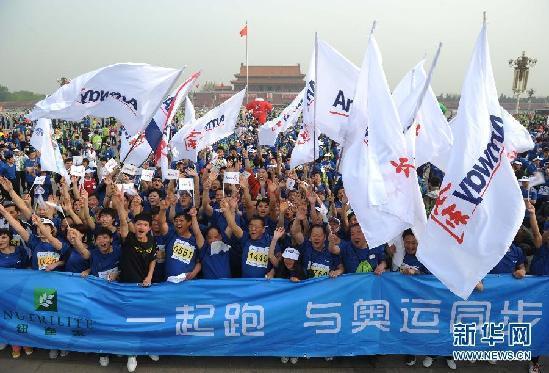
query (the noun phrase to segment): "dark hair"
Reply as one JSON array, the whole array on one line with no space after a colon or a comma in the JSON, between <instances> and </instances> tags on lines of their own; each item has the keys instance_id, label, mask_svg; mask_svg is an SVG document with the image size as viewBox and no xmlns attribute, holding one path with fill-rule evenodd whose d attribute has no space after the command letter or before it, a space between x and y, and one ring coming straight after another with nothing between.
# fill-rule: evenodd
<instances>
[{"instance_id":1,"label":"dark hair","mask_svg":"<svg viewBox=\"0 0 549 373\"><path fill-rule=\"evenodd\" d=\"M310 227L310 228L309 232L312 233L312 230L315 228L320 228L325 236L326 235L327 235L326 227L322 224L312 224Z\"/></svg>"},{"instance_id":2,"label":"dark hair","mask_svg":"<svg viewBox=\"0 0 549 373\"><path fill-rule=\"evenodd\" d=\"M263 226L265 226L265 224L264 219L257 215L255 215L251 217L248 222L248 225L253 221L255 220L260 221Z\"/></svg>"},{"instance_id":3,"label":"dark hair","mask_svg":"<svg viewBox=\"0 0 549 373\"><path fill-rule=\"evenodd\" d=\"M115 209L111 208L105 208L101 210L98 215L100 217L105 214L111 216L113 220L115 220L117 216L117 213Z\"/></svg>"},{"instance_id":4,"label":"dark hair","mask_svg":"<svg viewBox=\"0 0 549 373\"><path fill-rule=\"evenodd\" d=\"M98 227L95 232L94 235L94 237L97 237L101 235L107 235L112 238L113 233L108 229L104 227Z\"/></svg>"},{"instance_id":5,"label":"dark hair","mask_svg":"<svg viewBox=\"0 0 549 373\"><path fill-rule=\"evenodd\" d=\"M148 223L150 226L152 219L152 218L150 214L145 212L143 212L136 215L135 216L133 220L135 224L138 221L144 221Z\"/></svg>"},{"instance_id":6,"label":"dark hair","mask_svg":"<svg viewBox=\"0 0 549 373\"><path fill-rule=\"evenodd\" d=\"M355 224L351 224L349 228L349 232L353 227L359 226L357 227L361 228L359 224L360 223L353 223Z\"/></svg>"},{"instance_id":7,"label":"dark hair","mask_svg":"<svg viewBox=\"0 0 549 373\"><path fill-rule=\"evenodd\" d=\"M13 235L10 229L6 228L1 228L0 231L0 236L4 235L8 235L10 240L13 238Z\"/></svg>"},{"instance_id":8,"label":"dark hair","mask_svg":"<svg viewBox=\"0 0 549 373\"><path fill-rule=\"evenodd\" d=\"M409 228L403 231L405 232L402 233L402 237L403 239L407 236L411 235L415 237L415 235L411 228Z\"/></svg>"},{"instance_id":9,"label":"dark hair","mask_svg":"<svg viewBox=\"0 0 549 373\"><path fill-rule=\"evenodd\" d=\"M153 216L158 215L160 212L160 207L158 206L153 206L150 211L150 214Z\"/></svg>"},{"instance_id":10,"label":"dark hair","mask_svg":"<svg viewBox=\"0 0 549 373\"><path fill-rule=\"evenodd\" d=\"M174 222L178 217L182 216L184 217L187 222L188 220L188 222L192 220L192 216L189 214L188 209L185 209L185 210L177 212L174 217Z\"/></svg>"},{"instance_id":11,"label":"dark hair","mask_svg":"<svg viewBox=\"0 0 549 373\"><path fill-rule=\"evenodd\" d=\"M216 230L221 234L221 230L216 226L214 226L212 225L207 228L205 232L205 236L207 236L208 235L210 231L215 229Z\"/></svg>"}]
</instances>

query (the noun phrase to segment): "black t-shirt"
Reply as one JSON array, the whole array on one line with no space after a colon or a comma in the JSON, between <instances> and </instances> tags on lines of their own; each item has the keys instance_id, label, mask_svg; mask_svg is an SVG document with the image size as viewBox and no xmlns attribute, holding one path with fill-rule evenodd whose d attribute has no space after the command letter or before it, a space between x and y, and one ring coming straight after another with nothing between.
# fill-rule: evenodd
<instances>
[{"instance_id":1,"label":"black t-shirt","mask_svg":"<svg viewBox=\"0 0 549 373\"><path fill-rule=\"evenodd\" d=\"M301 266L297 261L294 265L294 268L290 270L286 267L283 261L283 259L282 258L277 267L275 267L275 278L291 279L289 278L294 277L295 277L301 280L305 280L305 274Z\"/></svg>"},{"instance_id":2,"label":"black t-shirt","mask_svg":"<svg viewBox=\"0 0 549 373\"><path fill-rule=\"evenodd\" d=\"M148 242L139 242L134 233L130 232L126 238L122 243L122 252L120 260L120 276L119 281L123 283L140 283L145 279L148 274L149 269L149 265L156 257L156 253L157 249L155 240L152 235L148 235Z\"/></svg>"}]
</instances>

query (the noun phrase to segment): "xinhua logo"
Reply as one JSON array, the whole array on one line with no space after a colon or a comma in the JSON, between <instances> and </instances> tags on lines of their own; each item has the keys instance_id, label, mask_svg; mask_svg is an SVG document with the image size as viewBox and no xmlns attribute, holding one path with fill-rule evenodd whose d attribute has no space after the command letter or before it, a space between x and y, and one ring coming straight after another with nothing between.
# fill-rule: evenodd
<instances>
[{"instance_id":1,"label":"xinhua logo","mask_svg":"<svg viewBox=\"0 0 549 373\"><path fill-rule=\"evenodd\" d=\"M35 288L34 293L34 303L36 311L44 311L57 312L57 293L56 289L42 288Z\"/></svg>"}]
</instances>

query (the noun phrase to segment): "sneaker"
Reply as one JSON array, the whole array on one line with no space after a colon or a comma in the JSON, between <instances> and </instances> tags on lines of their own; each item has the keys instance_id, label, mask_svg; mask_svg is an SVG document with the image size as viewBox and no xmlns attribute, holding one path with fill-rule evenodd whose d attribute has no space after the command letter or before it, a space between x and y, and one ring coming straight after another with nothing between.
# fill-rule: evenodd
<instances>
[{"instance_id":1,"label":"sneaker","mask_svg":"<svg viewBox=\"0 0 549 373\"><path fill-rule=\"evenodd\" d=\"M452 370L456 370L457 368L455 361L452 359L447 359L446 362L447 362L447 366Z\"/></svg>"},{"instance_id":2,"label":"sneaker","mask_svg":"<svg viewBox=\"0 0 549 373\"><path fill-rule=\"evenodd\" d=\"M281 357L281 362L284 364L288 363L289 359L288 357Z\"/></svg>"},{"instance_id":3,"label":"sneaker","mask_svg":"<svg viewBox=\"0 0 549 373\"><path fill-rule=\"evenodd\" d=\"M426 356L423 361L423 366L427 368L431 367L431 366L433 362L433 358L429 356Z\"/></svg>"},{"instance_id":4,"label":"sneaker","mask_svg":"<svg viewBox=\"0 0 549 373\"><path fill-rule=\"evenodd\" d=\"M497 361L498 360L488 360L488 363L492 365L496 365Z\"/></svg>"},{"instance_id":5,"label":"sneaker","mask_svg":"<svg viewBox=\"0 0 549 373\"><path fill-rule=\"evenodd\" d=\"M29 356L33 353L33 348L31 347L23 347L24 350L26 355Z\"/></svg>"},{"instance_id":6,"label":"sneaker","mask_svg":"<svg viewBox=\"0 0 549 373\"><path fill-rule=\"evenodd\" d=\"M109 365L109 356L100 356L99 361L100 366L105 367Z\"/></svg>"},{"instance_id":7,"label":"sneaker","mask_svg":"<svg viewBox=\"0 0 549 373\"><path fill-rule=\"evenodd\" d=\"M541 371L540 366L539 364L535 364L531 362L529 364L529 373L540 373Z\"/></svg>"},{"instance_id":8,"label":"sneaker","mask_svg":"<svg viewBox=\"0 0 549 373\"><path fill-rule=\"evenodd\" d=\"M70 351L65 350L61 350L59 354L60 357L64 357L68 356L69 352Z\"/></svg>"},{"instance_id":9,"label":"sneaker","mask_svg":"<svg viewBox=\"0 0 549 373\"><path fill-rule=\"evenodd\" d=\"M137 366L137 363L136 356L129 356L127 360L127 369L130 373L134 372Z\"/></svg>"},{"instance_id":10,"label":"sneaker","mask_svg":"<svg viewBox=\"0 0 549 373\"><path fill-rule=\"evenodd\" d=\"M16 350L12 350L12 357L13 359L17 359L20 358L21 354L20 349Z\"/></svg>"},{"instance_id":11,"label":"sneaker","mask_svg":"<svg viewBox=\"0 0 549 373\"><path fill-rule=\"evenodd\" d=\"M59 355L59 351L57 350L49 350L49 358L52 359L56 359L58 356Z\"/></svg>"},{"instance_id":12,"label":"sneaker","mask_svg":"<svg viewBox=\"0 0 549 373\"><path fill-rule=\"evenodd\" d=\"M325 357L325 361L329 362L327 361L333 361L334 358L332 357Z\"/></svg>"},{"instance_id":13,"label":"sneaker","mask_svg":"<svg viewBox=\"0 0 549 373\"><path fill-rule=\"evenodd\" d=\"M149 355L150 359L153 361L159 361L159 355Z\"/></svg>"},{"instance_id":14,"label":"sneaker","mask_svg":"<svg viewBox=\"0 0 549 373\"><path fill-rule=\"evenodd\" d=\"M294 365L298 362L298 357L291 357L290 360L291 364L295 364Z\"/></svg>"},{"instance_id":15,"label":"sneaker","mask_svg":"<svg viewBox=\"0 0 549 373\"><path fill-rule=\"evenodd\" d=\"M405 364L408 366L414 366L416 363L416 357L414 356L411 356L407 357Z\"/></svg>"},{"instance_id":16,"label":"sneaker","mask_svg":"<svg viewBox=\"0 0 549 373\"><path fill-rule=\"evenodd\" d=\"M7 344L2 344L4 343L0 344L0 350L4 350L7 346Z\"/></svg>"}]
</instances>

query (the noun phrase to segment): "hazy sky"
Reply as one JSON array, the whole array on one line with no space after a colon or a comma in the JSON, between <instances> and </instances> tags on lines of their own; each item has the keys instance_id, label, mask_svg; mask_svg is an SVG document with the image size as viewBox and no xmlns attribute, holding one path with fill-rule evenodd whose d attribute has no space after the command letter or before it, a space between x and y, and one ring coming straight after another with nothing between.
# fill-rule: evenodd
<instances>
[{"instance_id":1,"label":"hazy sky","mask_svg":"<svg viewBox=\"0 0 549 373\"><path fill-rule=\"evenodd\" d=\"M435 93L459 93L475 40L481 27L483 9L488 12L488 32L494 71L499 93L511 94L512 72L507 61L520 55L524 49L529 56L539 59L537 65L530 73L529 87L534 88L537 95L549 96L549 0L397 0L371 1L279 0L275 1L245 0L196 0L0 0L0 84L6 85L12 90L28 90L51 94L57 87L56 79L62 76L73 77L99 67L118 62L143 62L169 67L189 66L186 72L203 69L202 81L230 82L244 60L245 43L238 33L247 18L249 26L249 65L294 64L300 62L305 73L313 43L315 32L360 67L372 21L377 20L376 36L383 55L384 65L391 88L426 53L430 60L439 40L445 44L433 79Z\"/></svg>"}]
</instances>

